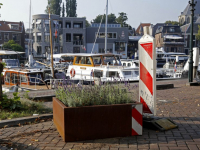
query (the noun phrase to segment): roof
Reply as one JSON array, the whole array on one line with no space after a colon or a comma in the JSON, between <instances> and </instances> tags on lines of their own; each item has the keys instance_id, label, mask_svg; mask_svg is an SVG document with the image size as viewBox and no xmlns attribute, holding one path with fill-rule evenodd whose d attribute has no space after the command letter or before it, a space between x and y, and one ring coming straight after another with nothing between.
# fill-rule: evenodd
<instances>
[{"instance_id":1,"label":"roof","mask_svg":"<svg viewBox=\"0 0 200 150\"><path fill-rule=\"evenodd\" d=\"M19 32L23 32L25 27L24 28L24 23L22 22L12 22L4 21L0 21L0 31L6 31ZM9 24L12 25L10 24L14 25L18 25L20 27L17 29L11 29L9 26Z\"/></svg>"},{"instance_id":2,"label":"roof","mask_svg":"<svg viewBox=\"0 0 200 150\"><path fill-rule=\"evenodd\" d=\"M140 24L136 30L136 33L139 34L140 28L146 26L150 26L152 24L150 23L140 23Z\"/></svg>"},{"instance_id":3,"label":"roof","mask_svg":"<svg viewBox=\"0 0 200 150\"><path fill-rule=\"evenodd\" d=\"M182 13L181 15L191 15L191 10L190 12L191 8L190 4L188 4L185 9ZM200 14L200 0L196 0L194 1L198 3L196 4L194 14Z\"/></svg>"},{"instance_id":4,"label":"roof","mask_svg":"<svg viewBox=\"0 0 200 150\"><path fill-rule=\"evenodd\" d=\"M191 31L190 26L190 24L187 24L187 28L186 30L186 25L185 25L181 27L181 31L182 33L186 33L190 34L190 29ZM199 28L198 27L200 24L200 23L194 23L193 26L193 33L198 33ZM185 28L185 29L184 30L184 28Z\"/></svg>"},{"instance_id":5,"label":"roof","mask_svg":"<svg viewBox=\"0 0 200 150\"><path fill-rule=\"evenodd\" d=\"M107 57L112 56L122 56L120 54L116 54L108 53L104 54L106 53L99 53L95 54L85 53L63 53L61 54L53 54L58 56L59 55L61 56L59 57L66 56L95 56L93 57L98 56L109 56Z\"/></svg>"},{"instance_id":6,"label":"roof","mask_svg":"<svg viewBox=\"0 0 200 150\"><path fill-rule=\"evenodd\" d=\"M0 50L0 55L8 55L21 54L26 53L24 52L20 52L14 51Z\"/></svg>"},{"instance_id":7,"label":"roof","mask_svg":"<svg viewBox=\"0 0 200 150\"><path fill-rule=\"evenodd\" d=\"M156 34L161 33L173 33L174 34L181 33L181 31L180 26L174 25L168 25L166 26L158 27L156 31ZM172 28L175 30L173 32L169 30Z\"/></svg>"},{"instance_id":8,"label":"roof","mask_svg":"<svg viewBox=\"0 0 200 150\"><path fill-rule=\"evenodd\" d=\"M200 23L200 16L199 16L196 21L195 23Z\"/></svg>"},{"instance_id":9,"label":"roof","mask_svg":"<svg viewBox=\"0 0 200 150\"><path fill-rule=\"evenodd\" d=\"M180 27L181 29L182 34L183 33L187 33L188 30L190 26L190 22L189 24L184 25Z\"/></svg>"}]
</instances>

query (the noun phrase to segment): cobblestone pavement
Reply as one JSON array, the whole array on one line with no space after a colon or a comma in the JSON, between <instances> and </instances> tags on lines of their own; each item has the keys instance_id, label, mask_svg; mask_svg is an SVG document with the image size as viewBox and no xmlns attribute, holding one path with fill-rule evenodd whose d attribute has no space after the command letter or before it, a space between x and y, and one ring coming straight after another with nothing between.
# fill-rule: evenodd
<instances>
[{"instance_id":1,"label":"cobblestone pavement","mask_svg":"<svg viewBox=\"0 0 200 150\"><path fill-rule=\"evenodd\" d=\"M60 149L64 150L73 149L90 149L113 150L140 149L144 150L148 149L157 150L176 150L178 149L183 150L185 149L196 150L200 149L200 86L192 86L194 87L185 86L186 80L179 80L177 81L161 81L157 82L161 84L168 83L174 83L175 87L176 88L164 90L157 90L157 116L162 117L169 117L178 124L179 128L163 132L145 129L143 131L143 135L141 136L126 137L120 138L100 139L88 141L73 142L65 143L59 135L52 121L44 122L36 124L0 129L0 149L3 150L11 149L14 150L32 150L30 149L39 150L56 150Z\"/></svg>"}]
</instances>

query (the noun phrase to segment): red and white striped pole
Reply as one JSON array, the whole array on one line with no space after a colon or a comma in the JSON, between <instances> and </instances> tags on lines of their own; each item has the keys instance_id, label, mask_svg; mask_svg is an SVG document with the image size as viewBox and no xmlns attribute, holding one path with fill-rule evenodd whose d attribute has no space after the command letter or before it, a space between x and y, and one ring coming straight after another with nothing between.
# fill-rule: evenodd
<instances>
[{"instance_id":1,"label":"red and white striped pole","mask_svg":"<svg viewBox=\"0 0 200 150\"><path fill-rule=\"evenodd\" d=\"M139 52L140 71L139 88L139 97L140 101L143 105L143 112L144 116L146 114L156 115L156 55L155 44L155 40L152 36L148 35L149 31L149 27L144 27L144 36L140 39L138 44Z\"/></svg>"}]
</instances>

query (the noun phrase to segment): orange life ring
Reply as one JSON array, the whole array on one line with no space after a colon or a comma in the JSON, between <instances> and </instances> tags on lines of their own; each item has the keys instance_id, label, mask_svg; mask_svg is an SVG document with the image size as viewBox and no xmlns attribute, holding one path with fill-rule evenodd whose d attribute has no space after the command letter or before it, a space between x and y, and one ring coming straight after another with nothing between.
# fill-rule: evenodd
<instances>
[{"instance_id":1,"label":"orange life ring","mask_svg":"<svg viewBox=\"0 0 200 150\"><path fill-rule=\"evenodd\" d=\"M74 77L76 72L75 73L75 69L72 68L70 71L71 78L72 77Z\"/></svg>"}]
</instances>

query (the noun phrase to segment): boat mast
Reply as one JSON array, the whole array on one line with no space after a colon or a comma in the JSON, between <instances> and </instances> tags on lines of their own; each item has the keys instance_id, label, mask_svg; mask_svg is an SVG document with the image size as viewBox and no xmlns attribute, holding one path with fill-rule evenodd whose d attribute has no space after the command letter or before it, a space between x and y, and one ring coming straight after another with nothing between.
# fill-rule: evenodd
<instances>
[{"instance_id":1,"label":"boat mast","mask_svg":"<svg viewBox=\"0 0 200 150\"><path fill-rule=\"evenodd\" d=\"M28 48L28 57L26 58L29 58L29 52L32 46L31 43L31 39L32 41L31 36L31 26L30 28L31 20L31 0L30 0L30 4L29 15L29 35ZM30 64L29 63L29 65L30 65Z\"/></svg>"},{"instance_id":2,"label":"boat mast","mask_svg":"<svg viewBox=\"0 0 200 150\"><path fill-rule=\"evenodd\" d=\"M54 80L54 74L53 61L53 50L52 41L52 37L51 24L51 18L50 11L50 7L48 8L49 12L49 22L50 30L49 28L50 32L50 42L51 56L51 70L53 78Z\"/></svg>"},{"instance_id":3,"label":"boat mast","mask_svg":"<svg viewBox=\"0 0 200 150\"><path fill-rule=\"evenodd\" d=\"M105 53L107 53L107 21L108 17L107 19L108 13L108 0L107 0L106 9L106 18L105 31Z\"/></svg>"}]
</instances>

